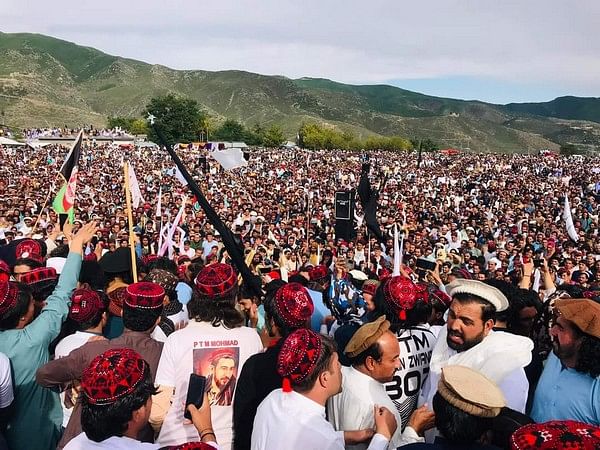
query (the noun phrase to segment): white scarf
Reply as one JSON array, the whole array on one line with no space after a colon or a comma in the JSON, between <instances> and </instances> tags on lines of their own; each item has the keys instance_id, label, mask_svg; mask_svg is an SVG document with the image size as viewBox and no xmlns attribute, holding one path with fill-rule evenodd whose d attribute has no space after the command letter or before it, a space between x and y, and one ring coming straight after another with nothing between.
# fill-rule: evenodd
<instances>
[{"instance_id":1,"label":"white scarf","mask_svg":"<svg viewBox=\"0 0 600 450\"><path fill-rule=\"evenodd\" d=\"M498 384L509 374L515 370L526 366L531 362L532 356L533 343L529 338L499 331L491 331L481 342L470 349L459 353L449 348L447 344L447 327L442 327L432 354L429 370L439 376L443 367L450 365L456 365L465 366L480 372L493 381Z\"/></svg>"}]
</instances>

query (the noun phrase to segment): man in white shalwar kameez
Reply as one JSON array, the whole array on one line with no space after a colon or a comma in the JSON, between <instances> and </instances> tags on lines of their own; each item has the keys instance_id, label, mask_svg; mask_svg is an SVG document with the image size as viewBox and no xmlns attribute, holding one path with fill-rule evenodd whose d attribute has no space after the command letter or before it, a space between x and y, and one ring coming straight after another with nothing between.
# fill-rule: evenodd
<instances>
[{"instance_id":1,"label":"man in white shalwar kameez","mask_svg":"<svg viewBox=\"0 0 600 450\"><path fill-rule=\"evenodd\" d=\"M283 344L278 357L277 371L284 379L284 387L271 392L259 406L255 417L251 441L251 450L285 449L290 450L343 450L346 442L356 443L370 440L367 450L385 450L397 427L394 415L385 407L374 408L375 433L372 428L337 433L325 417L325 404L330 397L340 392L342 381L341 367L334 344L329 338L306 329L298 329L288 336Z\"/></svg>"},{"instance_id":2,"label":"man in white shalwar kameez","mask_svg":"<svg viewBox=\"0 0 600 450\"><path fill-rule=\"evenodd\" d=\"M528 382L523 368L531 362L532 341L528 338L503 332L493 331L495 313L506 310L509 306L507 298L497 289L479 281L461 279L451 283L445 288L453 300L448 311L448 325L441 330L432 354L429 377L423 389L420 403L430 404L435 394L443 367L450 365L464 366L478 371L497 384L505 397L509 408L524 412L528 394Z\"/></svg>"},{"instance_id":3,"label":"man in white shalwar kameez","mask_svg":"<svg viewBox=\"0 0 600 450\"><path fill-rule=\"evenodd\" d=\"M433 425L434 415L425 406L414 412L408 425L402 433L400 413L386 392L384 384L392 379L400 364L400 348L396 335L389 330L391 323L382 315L376 321L362 325L346 346L345 352L352 363L352 367L342 367L342 392L327 400L328 418L336 430L351 430L373 428L374 424L373 409L374 405L384 406L394 413L398 426L390 441L388 448L393 449L409 443L425 441L420 435L427 427ZM346 450L363 450L367 448L366 443L346 444Z\"/></svg>"}]
</instances>

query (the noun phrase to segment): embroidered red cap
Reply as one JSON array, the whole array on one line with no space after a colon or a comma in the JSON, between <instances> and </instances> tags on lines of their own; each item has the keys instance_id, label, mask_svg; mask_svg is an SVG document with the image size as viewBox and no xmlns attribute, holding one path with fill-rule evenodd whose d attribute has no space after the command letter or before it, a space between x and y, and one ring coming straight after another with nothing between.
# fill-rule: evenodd
<instances>
[{"instance_id":1,"label":"embroidered red cap","mask_svg":"<svg viewBox=\"0 0 600 450\"><path fill-rule=\"evenodd\" d=\"M274 307L281 318L288 327L295 328L302 327L312 315L314 311L314 306L311 298L307 290L299 283L292 282L284 285L275 292Z\"/></svg>"},{"instance_id":2,"label":"embroidered red cap","mask_svg":"<svg viewBox=\"0 0 600 450\"><path fill-rule=\"evenodd\" d=\"M214 351L210 354L208 359L212 365L216 365L220 359L224 359L223 358L236 360L236 354L232 348L221 348Z\"/></svg>"},{"instance_id":3,"label":"embroidered red cap","mask_svg":"<svg viewBox=\"0 0 600 450\"><path fill-rule=\"evenodd\" d=\"M130 349L110 349L95 358L83 372L81 379L81 388L88 402L94 405L105 405L113 403L134 391L135 387L143 380L145 371L148 370L147 364L138 353Z\"/></svg>"},{"instance_id":4,"label":"embroidered red cap","mask_svg":"<svg viewBox=\"0 0 600 450\"><path fill-rule=\"evenodd\" d=\"M277 371L281 377L289 378L293 382L299 382L306 378L313 370L321 354L322 342L320 335L308 329L301 328L294 331L286 338L279 352L277 364Z\"/></svg>"},{"instance_id":5,"label":"embroidered red cap","mask_svg":"<svg viewBox=\"0 0 600 450\"><path fill-rule=\"evenodd\" d=\"M552 421L544 423L529 424L522 427L513 433L511 440L511 449L516 450L596 450L600 448L600 428L592 425L574 421Z\"/></svg>"},{"instance_id":6,"label":"embroidered red cap","mask_svg":"<svg viewBox=\"0 0 600 450\"><path fill-rule=\"evenodd\" d=\"M9 281L0 282L0 315L4 315L5 313L9 311L16 306L17 301L18 297L18 288L16 283Z\"/></svg>"},{"instance_id":7,"label":"embroidered red cap","mask_svg":"<svg viewBox=\"0 0 600 450\"><path fill-rule=\"evenodd\" d=\"M20 282L29 286L33 286L39 283L50 281L54 281L58 279L58 275L56 271L53 267L41 267L30 270L32 271L21 274L20 278Z\"/></svg>"},{"instance_id":8,"label":"embroidered red cap","mask_svg":"<svg viewBox=\"0 0 600 450\"><path fill-rule=\"evenodd\" d=\"M383 282L383 293L384 299L389 308L402 320L406 320L406 311L412 310L419 299L428 303L429 298L426 286L413 283L409 278L402 276L394 276L387 279Z\"/></svg>"},{"instance_id":9,"label":"embroidered red cap","mask_svg":"<svg viewBox=\"0 0 600 450\"><path fill-rule=\"evenodd\" d=\"M40 243L32 239L22 239L17 245L15 251L15 255L17 259L22 258L31 259L41 263L44 259L42 255L42 247Z\"/></svg>"},{"instance_id":10,"label":"embroidered red cap","mask_svg":"<svg viewBox=\"0 0 600 450\"><path fill-rule=\"evenodd\" d=\"M69 312L69 317L77 323L83 323L89 321L97 315L99 311L104 310L105 306L99 294L95 290L81 288L74 291L71 297L71 304Z\"/></svg>"},{"instance_id":11,"label":"embroidered red cap","mask_svg":"<svg viewBox=\"0 0 600 450\"><path fill-rule=\"evenodd\" d=\"M6 262L2 260L0 260L0 282L4 282L9 281L11 272L10 268Z\"/></svg>"},{"instance_id":12,"label":"embroidered red cap","mask_svg":"<svg viewBox=\"0 0 600 450\"><path fill-rule=\"evenodd\" d=\"M154 309L163 306L165 291L161 286L152 282L141 281L143 282L133 283L127 287L124 302L128 307L143 309Z\"/></svg>"},{"instance_id":13,"label":"embroidered red cap","mask_svg":"<svg viewBox=\"0 0 600 450\"><path fill-rule=\"evenodd\" d=\"M315 281L320 281L329 276L329 271L325 265L317 265L310 270L309 274L310 280Z\"/></svg>"},{"instance_id":14,"label":"embroidered red cap","mask_svg":"<svg viewBox=\"0 0 600 450\"><path fill-rule=\"evenodd\" d=\"M195 284L197 291L201 297L209 299L223 299L235 293L237 285L237 275L231 265L220 263L214 263L202 268L196 277Z\"/></svg>"},{"instance_id":15,"label":"embroidered red cap","mask_svg":"<svg viewBox=\"0 0 600 450\"><path fill-rule=\"evenodd\" d=\"M362 287L362 292L365 294L369 294L373 296L375 295L376 291L380 284L380 282L376 280L371 279L367 279L369 280L364 281Z\"/></svg>"},{"instance_id":16,"label":"embroidered red cap","mask_svg":"<svg viewBox=\"0 0 600 450\"><path fill-rule=\"evenodd\" d=\"M0 273L3 273L10 274L11 272L9 265L4 261L0 259Z\"/></svg>"}]
</instances>

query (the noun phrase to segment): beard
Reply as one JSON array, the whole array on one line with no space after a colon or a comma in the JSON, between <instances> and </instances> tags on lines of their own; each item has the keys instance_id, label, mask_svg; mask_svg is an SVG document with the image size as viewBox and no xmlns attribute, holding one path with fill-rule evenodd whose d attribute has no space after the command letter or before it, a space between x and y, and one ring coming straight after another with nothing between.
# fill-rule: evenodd
<instances>
[{"instance_id":1,"label":"beard","mask_svg":"<svg viewBox=\"0 0 600 450\"><path fill-rule=\"evenodd\" d=\"M215 383L219 389L223 389L229 382L231 378L229 377L223 377L219 379L215 379Z\"/></svg>"},{"instance_id":2,"label":"beard","mask_svg":"<svg viewBox=\"0 0 600 450\"><path fill-rule=\"evenodd\" d=\"M480 334L472 338L468 339L460 332L448 330L447 341L447 345L452 349L460 353L470 349L483 341L484 337L484 331L482 330ZM461 342L457 342L451 339L451 337L459 338Z\"/></svg>"},{"instance_id":3,"label":"beard","mask_svg":"<svg viewBox=\"0 0 600 450\"><path fill-rule=\"evenodd\" d=\"M577 350L574 345L563 346L557 339L554 339L552 343L553 349L553 353L562 361L566 360L571 359L577 354Z\"/></svg>"}]
</instances>

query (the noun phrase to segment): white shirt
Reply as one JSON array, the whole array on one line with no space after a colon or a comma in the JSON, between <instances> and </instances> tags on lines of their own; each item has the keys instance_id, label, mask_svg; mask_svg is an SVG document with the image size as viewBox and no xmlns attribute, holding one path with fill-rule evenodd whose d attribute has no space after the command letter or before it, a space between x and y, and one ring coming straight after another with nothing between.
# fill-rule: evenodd
<instances>
[{"instance_id":1,"label":"white shirt","mask_svg":"<svg viewBox=\"0 0 600 450\"><path fill-rule=\"evenodd\" d=\"M342 367L342 392L330 398L327 403L328 419L335 429L341 431L361 430L375 427L374 414L374 405L383 406L390 410L395 416L397 423L397 429L390 442L390 448L394 448L414 442L424 442L423 438L419 437L412 427L407 427L404 433L402 433L402 419L394 404L386 392L385 386L369 376L352 367ZM355 445L345 445L346 450L363 450L367 448L366 442Z\"/></svg>"},{"instance_id":2,"label":"white shirt","mask_svg":"<svg viewBox=\"0 0 600 450\"><path fill-rule=\"evenodd\" d=\"M67 356L74 350L82 346L89 341L89 339L97 335L93 333L82 331L77 331L77 332L62 339L57 345L55 351L55 359L59 359ZM60 393L61 406L63 411L63 417L62 426L66 428L72 414L73 407L67 408L65 398L67 394L71 395L72 388L70 386L66 390Z\"/></svg>"},{"instance_id":3,"label":"white shirt","mask_svg":"<svg viewBox=\"0 0 600 450\"><path fill-rule=\"evenodd\" d=\"M5 408L9 406L12 402L14 398L13 388L12 383L10 361L8 357L4 354L0 352L0 408Z\"/></svg>"},{"instance_id":4,"label":"white shirt","mask_svg":"<svg viewBox=\"0 0 600 450\"><path fill-rule=\"evenodd\" d=\"M285 394L280 388L269 394L258 407L253 428L251 443L251 450L271 450L275 449L298 450L344 450L344 437L342 431L336 432L331 424L325 418L325 407L294 391ZM368 448L370 450L383 450L387 448L388 440L380 434L375 434Z\"/></svg>"},{"instance_id":5,"label":"white shirt","mask_svg":"<svg viewBox=\"0 0 600 450\"><path fill-rule=\"evenodd\" d=\"M159 444L145 443L126 437L112 437L100 442L95 442L89 439L84 432L82 432L66 444L63 450L100 450L104 449L109 450L156 450L160 448Z\"/></svg>"},{"instance_id":6,"label":"white shirt","mask_svg":"<svg viewBox=\"0 0 600 450\"><path fill-rule=\"evenodd\" d=\"M64 450L138 450L156 450L161 448L160 444L150 443L145 443L126 437L112 437L100 442L95 442L89 439L84 432L82 432L70 441L64 448ZM212 442L205 442L218 450L219 450L219 446Z\"/></svg>"},{"instance_id":7,"label":"white shirt","mask_svg":"<svg viewBox=\"0 0 600 450\"><path fill-rule=\"evenodd\" d=\"M533 348L533 342L528 338L499 331L492 331L478 344L468 350L459 353L449 348L447 344L447 327L442 327L432 354L429 375L424 386L419 400L420 404L427 403L432 410L432 400L437 390L442 368L448 365L459 365L471 368L481 373L497 384L505 398L507 407L523 413L527 402L529 384L524 369L531 361L531 352ZM426 442L433 442L437 429L426 431Z\"/></svg>"},{"instance_id":8,"label":"white shirt","mask_svg":"<svg viewBox=\"0 0 600 450\"><path fill-rule=\"evenodd\" d=\"M175 394L157 440L160 446L177 445L181 443L199 440L198 431L192 426L183 426L183 406L187 393L190 373L207 376L207 389L212 386L212 379L210 361L212 353L225 348L234 354L235 368L229 382L229 386L235 389L235 384L245 361L251 356L262 351L263 347L259 336L254 329L246 327L228 329L222 326L215 327L210 323L191 320L186 328L174 332L166 339L159 363L155 382L158 385L175 387ZM225 405L214 404L211 408L212 424L220 447L225 450L230 449L232 442L233 408L232 401ZM231 392L231 400L234 392Z\"/></svg>"},{"instance_id":9,"label":"white shirt","mask_svg":"<svg viewBox=\"0 0 600 450\"><path fill-rule=\"evenodd\" d=\"M74 350L82 346L89 341L89 339L93 337L98 335L94 333L82 331L78 331L73 334L65 337L57 345L55 351L55 359L58 359L67 356Z\"/></svg>"},{"instance_id":10,"label":"white shirt","mask_svg":"<svg viewBox=\"0 0 600 450\"><path fill-rule=\"evenodd\" d=\"M509 408L524 412L527 400L529 384L523 368L531 362L532 341L528 338L499 331L491 331L480 343L468 350L459 353L449 348L446 343L447 327L440 329L440 334L432 355L429 376L423 388L421 403L427 403L431 408L431 402L436 392L441 373L441 369L447 365L462 365L478 371L497 384L503 393Z\"/></svg>"}]
</instances>

